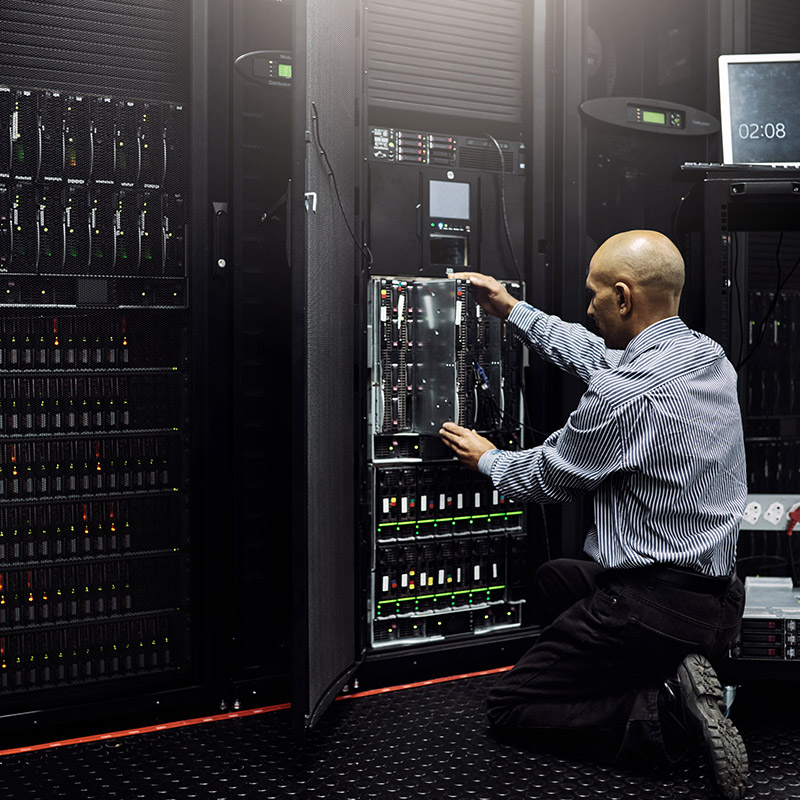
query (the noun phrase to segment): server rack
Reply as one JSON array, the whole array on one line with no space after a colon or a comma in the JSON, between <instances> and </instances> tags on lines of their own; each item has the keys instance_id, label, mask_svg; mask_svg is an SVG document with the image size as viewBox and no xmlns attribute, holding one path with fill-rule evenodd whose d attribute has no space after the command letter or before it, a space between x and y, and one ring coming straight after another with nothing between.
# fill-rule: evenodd
<instances>
[{"instance_id":1,"label":"server rack","mask_svg":"<svg viewBox=\"0 0 800 800\"><path fill-rule=\"evenodd\" d=\"M306 265L294 278L295 308L304 310L295 327L295 396L307 399L296 412L295 486L306 507L296 515L296 607L302 608L295 667L295 706L299 726L312 726L331 697L353 677L386 672L431 656L445 662L456 654L479 650L520 633L520 599L501 578L525 538L522 509L507 513L492 509L489 529L491 493L478 488L431 434L429 418L419 451L406 433L369 429L375 420L369 400L382 358L364 332L378 325L381 279L395 298L406 283L412 295L450 268L482 269L522 286L528 266L526 155L532 151L523 110L525 43L533 25L522 2L507 0L488 9L468 0L451 0L435 7L415 1L401 9L390 3L343 2L335 10L312 1L297 6L293 80L295 129L306 131L305 142L295 139L294 166L304 168L304 181L292 184L293 262ZM385 503L418 505L425 482L457 504L469 497L476 536L464 530L434 538L425 551L421 542L400 545L379 516ZM396 555L400 546L431 565L433 581L470 569L470 584L456 613L461 596L448 591L449 613L431 613L442 598L425 596L413 579L414 612L389 608L383 601L406 603L406 599L376 597L385 577L379 574L379 561ZM424 635L395 635L392 630L414 630L428 626ZM444 50L434 54L430 42L445 42ZM396 484L408 489L404 501L392 487ZM457 392L452 384L445 393L455 405ZM453 515L425 512L432 520ZM336 574L336 582L324 582L323 574ZM538 290L545 281L537 273L534 282Z\"/></svg>"},{"instance_id":2,"label":"server rack","mask_svg":"<svg viewBox=\"0 0 800 800\"><path fill-rule=\"evenodd\" d=\"M797 576L792 534L800 504L800 428L800 411L796 383L800 283L797 272L800 259L797 189L800 173L787 169L779 180L771 170L721 173L712 169L687 192L678 220L692 294L704 300L693 308L696 323L724 346L739 375L739 397L743 415L749 494L740 533L737 570L742 579L758 576L759 580L748 588L748 602L740 638L732 650L733 662L728 667L735 679L766 676L776 666L793 668L790 662L796 658L793 583Z\"/></svg>"},{"instance_id":3,"label":"server rack","mask_svg":"<svg viewBox=\"0 0 800 800\"><path fill-rule=\"evenodd\" d=\"M549 170L544 137L532 139L531 132L541 121L548 92L545 65L545 42L545 10L511 0L487 8L471 2L449 2L434 8L418 2L402 9L383 2L369 4L363 15L364 112L361 117L360 199L364 214L362 232L369 249L360 282L364 304L358 325L371 332L362 342L363 388L360 434L365 464L359 475L361 559L369 568L358 600L364 653L360 676L368 681L383 673L409 671L425 663L429 671L446 671L456 657L477 665L513 661L535 633L525 609L526 583L544 542L529 546L529 525L540 534L538 519L492 490L486 479L462 468L438 440L438 428L448 418L493 433L501 446L514 448L533 440L522 433L524 422L540 424L544 394L536 394L525 410L520 392L525 374L540 377L540 366L529 367L503 325L480 314L467 288L445 277L449 271L478 270L507 281L517 295L547 306L548 217L543 198ZM481 375L470 352L485 336L499 351ZM489 394L504 398L490 411ZM451 341L454 329L464 341ZM527 104L535 95L536 111Z\"/></svg>"},{"instance_id":4,"label":"server rack","mask_svg":"<svg viewBox=\"0 0 800 800\"><path fill-rule=\"evenodd\" d=\"M19 1L4 8L0 98L0 265L2 289L0 316L0 568L2 572L0 689L7 712L35 712L188 686L204 671L195 668L200 639L193 610L193 579L203 549L192 523L192 490L201 483L193 466L197 404L194 389L205 373L196 363L193 269L192 110L190 103L191 4L142 3L135 20L121 15L113 2L76 2L43 19L40 4Z\"/></svg>"}]
</instances>

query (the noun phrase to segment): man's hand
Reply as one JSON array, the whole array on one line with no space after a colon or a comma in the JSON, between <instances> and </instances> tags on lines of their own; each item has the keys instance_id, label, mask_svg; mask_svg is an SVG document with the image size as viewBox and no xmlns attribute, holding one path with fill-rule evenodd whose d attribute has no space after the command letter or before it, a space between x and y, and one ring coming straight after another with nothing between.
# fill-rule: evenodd
<instances>
[{"instance_id":1,"label":"man's hand","mask_svg":"<svg viewBox=\"0 0 800 800\"><path fill-rule=\"evenodd\" d=\"M502 319L506 319L513 308L519 301L512 296L499 281L492 277L479 273L467 272L451 273L449 277L456 279L469 280L475 299L486 312Z\"/></svg>"},{"instance_id":2,"label":"man's hand","mask_svg":"<svg viewBox=\"0 0 800 800\"><path fill-rule=\"evenodd\" d=\"M439 433L443 441L455 454L461 463L471 469L477 471L480 458L487 451L496 449L493 443L473 430L462 427L450 422L445 422Z\"/></svg>"}]
</instances>

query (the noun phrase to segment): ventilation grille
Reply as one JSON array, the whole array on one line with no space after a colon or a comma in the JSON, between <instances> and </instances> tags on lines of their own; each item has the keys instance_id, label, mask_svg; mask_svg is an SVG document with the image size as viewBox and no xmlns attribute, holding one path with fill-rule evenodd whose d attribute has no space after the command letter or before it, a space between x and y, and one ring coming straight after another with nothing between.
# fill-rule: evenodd
<instances>
[{"instance_id":1,"label":"ventilation grille","mask_svg":"<svg viewBox=\"0 0 800 800\"><path fill-rule=\"evenodd\" d=\"M458 154L460 168L476 169L493 172L501 172L501 165L499 155L495 149L485 149L474 147L462 147ZM514 152L503 152L503 170L507 173L514 173Z\"/></svg>"},{"instance_id":2,"label":"ventilation grille","mask_svg":"<svg viewBox=\"0 0 800 800\"><path fill-rule=\"evenodd\" d=\"M494 0L490 3L476 0L443 0L434 4L423 0L406 0L401 5L392 0L372 0L367 13L368 100L371 106L403 110L410 110L515 123L521 122L523 57L523 0Z\"/></svg>"},{"instance_id":3,"label":"ventilation grille","mask_svg":"<svg viewBox=\"0 0 800 800\"><path fill-rule=\"evenodd\" d=\"M50 3L39 0L6 0L0 9L0 72L4 83L56 89L73 93L109 94L126 98L188 102L190 59L190 0L56 0Z\"/></svg>"},{"instance_id":4,"label":"ventilation grille","mask_svg":"<svg viewBox=\"0 0 800 800\"><path fill-rule=\"evenodd\" d=\"M800 5L794 0L750 0L750 38L749 49L751 53L769 53L796 52L800 47Z\"/></svg>"}]
</instances>

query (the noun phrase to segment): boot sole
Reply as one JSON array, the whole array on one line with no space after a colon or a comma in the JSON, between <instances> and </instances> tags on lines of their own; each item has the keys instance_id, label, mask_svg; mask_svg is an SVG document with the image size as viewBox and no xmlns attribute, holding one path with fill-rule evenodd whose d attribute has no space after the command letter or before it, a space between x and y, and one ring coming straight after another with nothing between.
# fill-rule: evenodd
<instances>
[{"instance_id":1,"label":"boot sole","mask_svg":"<svg viewBox=\"0 0 800 800\"><path fill-rule=\"evenodd\" d=\"M712 666L703 656L693 654L686 657L678 669L677 675L681 689L681 698L688 723L703 746L716 788L726 800L742 800L749 776L749 764L745 746L737 729L724 713L725 703L721 685Z\"/></svg>"}]
</instances>

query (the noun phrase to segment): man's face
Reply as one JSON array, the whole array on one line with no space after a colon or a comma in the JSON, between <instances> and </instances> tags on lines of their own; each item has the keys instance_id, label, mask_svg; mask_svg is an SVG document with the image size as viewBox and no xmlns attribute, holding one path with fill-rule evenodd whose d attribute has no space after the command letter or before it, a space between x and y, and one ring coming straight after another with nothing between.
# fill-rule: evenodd
<instances>
[{"instance_id":1,"label":"man's face","mask_svg":"<svg viewBox=\"0 0 800 800\"><path fill-rule=\"evenodd\" d=\"M627 343L622 328L622 319L620 315L618 294L606 271L602 269L596 259L592 259L586 282L586 288L589 295L589 304L586 312L594 322L607 347L614 349L624 349Z\"/></svg>"}]
</instances>

